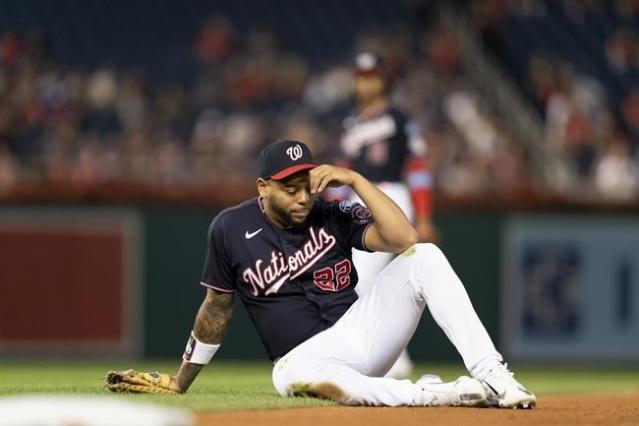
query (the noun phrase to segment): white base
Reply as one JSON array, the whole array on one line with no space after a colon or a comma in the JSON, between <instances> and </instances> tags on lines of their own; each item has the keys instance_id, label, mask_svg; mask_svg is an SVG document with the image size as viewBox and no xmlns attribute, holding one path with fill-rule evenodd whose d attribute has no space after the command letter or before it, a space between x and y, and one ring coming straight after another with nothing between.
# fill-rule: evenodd
<instances>
[{"instance_id":1,"label":"white base","mask_svg":"<svg viewBox=\"0 0 639 426\"><path fill-rule=\"evenodd\" d=\"M164 407L148 403L141 403L119 399L114 397L98 396L28 395L0 398L0 426L66 426L70 425L97 426L112 426L130 424L141 426L189 426L194 425L194 419L192 414L184 409Z\"/></svg>"}]
</instances>

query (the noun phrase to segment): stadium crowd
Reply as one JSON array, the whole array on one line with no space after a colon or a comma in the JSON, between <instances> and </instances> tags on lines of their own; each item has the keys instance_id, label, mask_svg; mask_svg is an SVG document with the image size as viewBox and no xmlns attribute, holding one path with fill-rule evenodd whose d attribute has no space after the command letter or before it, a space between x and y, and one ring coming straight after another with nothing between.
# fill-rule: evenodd
<instances>
[{"instance_id":1,"label":"stadium crowd","mask_svg":"<svg viewBox=\"0 0 639 426\"><path fill-rule=\"evenodd\" d=\"M106 66L91 70L69 68L56 62L50 53L48 35L37 30L23 35L10 31L0 34L0 194L22 183L68 182L94 186L107 182L132 182L153 185L200 185L219 181L252 183L254 158L264 144L278 137L297 138L309 143L322 161L337 160L342 121L351 106L352 63L347 60L312 67L303 55L287 48L271 31L256 30L242 34L223 16L215 16L205 21L192 45L196 72L190 83L156 83L142 72ZM503 130L505 117L494 116L471 86L462 65L454 32L439 20L417 34L406 29L360 32L350 51L373 50L385 57L393 82L393 99L419 122L424 133L438 191L451 195L506 194L531 187L540 177L526 150ZM529 87L545 116L546 140L539 142L565 158L576 182L590 188L591 182L605 194L624 199L637 196L637 163L632 142L638 133L622 133L598 83L565 64L532 55L528 75ZM639 129L639 91L629 92L622 109L632 129ZM489 8L479 11L478 22L490 15Z\"/></svg>"},{"instance_id":2,"label":"stadium crowd","mask_svg":"<svg viewBox=\"0 0 639 426\"><path fill-rule=\"evenodd\" d=\"M575 194L595 193L602 199L622 201L636 199L639 188L639 160L637 149L639 142L639 38L638 34L639 2L635 0L618 0L607 2L588 0L564 0L557 2L538 0L520 0L508 1L491 0L475 3L471 9L472 21L476 23L486 43L520 84L522 90L539 110L545 124L543 147L563 161L568 181L564 183ZM524 62L519 73L517 61Z\"/></svg>"}]
</instances>

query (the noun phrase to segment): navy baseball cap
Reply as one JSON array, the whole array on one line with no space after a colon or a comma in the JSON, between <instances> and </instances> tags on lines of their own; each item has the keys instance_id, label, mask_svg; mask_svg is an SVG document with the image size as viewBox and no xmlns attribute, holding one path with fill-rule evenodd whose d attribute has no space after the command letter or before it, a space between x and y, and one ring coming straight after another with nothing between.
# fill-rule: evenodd
<instances>
[{"instance_id":1,"label":"navy baseball cap","mask_svg":"<svg viewBox=\"0 0 639 426\"><path fill-rule=\"evenodd\" d=\"M261 152L259 158L259 177L266 179L282 180L295 173L305 170L309 170L317 166L314 162L310 149L302 142L291 140L283 140L269 143Z\"/></svg>"}]
</instances>

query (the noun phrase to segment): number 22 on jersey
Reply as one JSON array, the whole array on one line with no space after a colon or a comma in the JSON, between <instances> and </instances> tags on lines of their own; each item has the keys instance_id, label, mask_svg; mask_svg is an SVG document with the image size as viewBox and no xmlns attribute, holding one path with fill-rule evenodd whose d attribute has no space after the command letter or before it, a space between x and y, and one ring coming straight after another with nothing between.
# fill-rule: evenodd
<instances>
[{"instance_id":1,"label":"number 22 on jersey","mask_svg":"<svg viewBox=\"0 0 639 426\"><path fill-rule=\"evenodd\" d=\"M350 275L352 268L350 260L344 258L344 260L335 264L334 267L327 267L314 271L313 276L313 281L316 286L325 291L336 292L341 290L349 286L351 282Z\"/></svg>"}]
</instances>

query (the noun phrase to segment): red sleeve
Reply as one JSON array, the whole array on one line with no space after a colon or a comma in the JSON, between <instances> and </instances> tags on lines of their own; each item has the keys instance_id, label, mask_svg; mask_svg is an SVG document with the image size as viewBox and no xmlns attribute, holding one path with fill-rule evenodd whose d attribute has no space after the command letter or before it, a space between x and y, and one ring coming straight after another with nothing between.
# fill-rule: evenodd
<instances>
[{"instance_id":1,"label":"red sleeve","mask_svg":"<svg viewBox=\"0 0 639 426\"><path fill-rule=\"evenodd\" d=\"M417 217L422 216L428 216L432 215L433 203L432 199L433 179L429 164L422 158L412 157L407 164L407 181L411 194L413 204L415 211Z\"/></svg>"}]
</instances>

